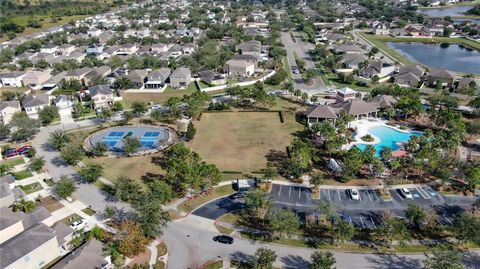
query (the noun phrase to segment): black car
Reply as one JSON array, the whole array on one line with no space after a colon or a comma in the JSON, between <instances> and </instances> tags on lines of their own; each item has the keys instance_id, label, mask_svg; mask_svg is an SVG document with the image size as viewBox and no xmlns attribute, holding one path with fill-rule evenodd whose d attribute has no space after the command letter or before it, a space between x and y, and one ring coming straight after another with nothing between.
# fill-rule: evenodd
<instances>
[{"instance_id":1,"label":"black car","mask_svg":"<svg viewBox=\"0 0 480 269\"><path fill-rule=\"evenodd\" d=\"M220 236L216 236L212 239L216 242L222 243L225 244L232 244L234 240L232 237L225 235L218 235Z\"/></svg>"},{"instance_id":2,"label":"black car","mask_svg":"<svg viewBox=\"0 0 480 269\"><path fill-rule=\"evenodd\" d=\"M238 193L235 193L229 196L230 198L235 200L240 199L246 198L244 197L246 196L242 193L236 192Z\"/></svg>"}]
</instances>

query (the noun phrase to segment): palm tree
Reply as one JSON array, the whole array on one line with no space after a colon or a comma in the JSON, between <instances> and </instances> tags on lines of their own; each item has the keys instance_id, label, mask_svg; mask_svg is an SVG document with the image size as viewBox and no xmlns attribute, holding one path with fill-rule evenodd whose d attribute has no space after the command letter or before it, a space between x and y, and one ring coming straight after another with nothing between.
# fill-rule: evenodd
<instances>
[{"instance_id":1,"label":"palm tree","mask_svg":"<svg viewBox=\"0 0 480 269\"><path fill-rule=\"evenodd\" d=\"M12 167L6 164L2 163L1 165L0 163L0 176L4 176L11 172L12 171Z\"/></svg>"},{"instance_id":2,"label":"palm tree","mask_svg":"<svg viewBox=\"0 0 480 269\"><path fill-rule=\"evenodd\" d=\"M12 206L12 210L15 212L19 211L23 211L24 213L28 213L32 211L32 210L36 208L36 206L35 202L31 201L27 201L23 199L21 199L13 204Z\"/></svg>"},{"instance_id":3,"label":"palm tree","mask_svg":"<svg viewBox=\"0 0 480 269\"><path fill-rule=\"evenodd\" d=\"M392 107L387 107L385 111L385 113L388 117L388 118L390 121L392 117L395 116L395 109Z\"/></svg>"}]
</instances>

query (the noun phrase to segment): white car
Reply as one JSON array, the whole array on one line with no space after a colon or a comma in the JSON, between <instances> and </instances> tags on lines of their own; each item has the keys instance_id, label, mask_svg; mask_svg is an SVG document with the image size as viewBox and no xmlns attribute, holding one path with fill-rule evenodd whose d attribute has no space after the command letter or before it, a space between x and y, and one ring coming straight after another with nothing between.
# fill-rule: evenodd
<instances>
[{"instance_id":1,"label":"white car","mask_svg":"<svg viewBox=\"0 0 480 269\"><path fill-rule=\"evenodd\" d=\"M75 230L79 230L85 228L85 227L87 223L88 222L84 219L80 219L80 220L75 221L70 225L70 229L71 228Z\"/></svg>"},{"instance_id":2,"label":"white car","mask_svg":"<svg viewBox=\"0 0 480 269\"><path fill-rule=\"evenodd\" d=\"M359 193L357 189L351 189L350 191L350 195L352 200L360 200L360 198Z\"/></svg>"},{"instance_id":3,"label":"white car","mask_svg":"<svg viewBox=\"0 0 480 269\"><path fill-rule=\"evenodd\" d=\"M401 191L403 195L406 199L413 199L413 197L410 191L406 188L402 188Z\"/></svg>"}]
</instances>

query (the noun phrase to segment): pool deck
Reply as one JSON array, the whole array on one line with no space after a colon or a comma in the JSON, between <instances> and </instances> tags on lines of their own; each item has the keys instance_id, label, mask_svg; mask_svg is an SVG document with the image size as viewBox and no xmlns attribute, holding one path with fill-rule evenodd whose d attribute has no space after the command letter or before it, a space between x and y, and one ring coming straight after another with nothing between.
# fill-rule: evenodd
<instances>
[{"instance_id":1,"label":"pool deck","mask_svg":"<svg viewBox=\"0 0 480 269\"><path fill-rule=\"evenodd\" d=\"M397 127L388 125L386 124L388 121L382 119L374 118L367 119L363 119L354 121L349 123L349 127L355 130L354 141L346 145L342 146L342 149L347 150L351 148L352 146L360 144L369 145L374 145L379 143L380 139L368 131L372 127L381 126L390 128L400 132L406 133L415 132L411 129L403 130ZM364 141L360 138L368 134L371 135L374 140L371 142Z\"/></svg>"}]
</instances>

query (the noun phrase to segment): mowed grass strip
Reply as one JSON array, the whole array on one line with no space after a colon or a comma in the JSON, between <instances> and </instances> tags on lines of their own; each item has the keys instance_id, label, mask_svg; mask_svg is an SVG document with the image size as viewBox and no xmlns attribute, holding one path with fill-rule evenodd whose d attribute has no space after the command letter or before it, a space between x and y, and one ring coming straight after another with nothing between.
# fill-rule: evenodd
<instances>
[{"instance_id":1,"label":"mowed grass strip","mask_svg":"<svg viewBox=\"0 0 480 269\"><path fill-rule=\"evenodd\" d=\"M250 173L265 168L267 161L267 156L271 150L285 152L287 147L291 142L295 133L302 130L303 126L295 121L295 115L292 113L284 113L284 123L280 123L279 112L222 112L220 113L204 113L200 121L194 123L197 130L195 137L188 145L192 150L198 153L208 163L212 163L218 166L221 171L239 171L245 173Z\"/></svg>"}]
</instances>

